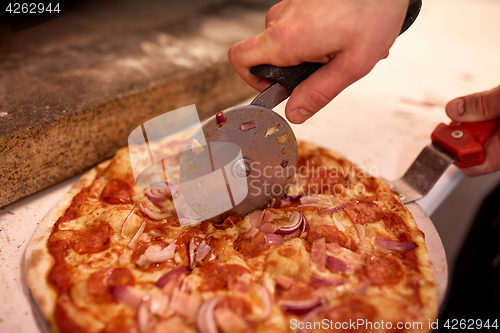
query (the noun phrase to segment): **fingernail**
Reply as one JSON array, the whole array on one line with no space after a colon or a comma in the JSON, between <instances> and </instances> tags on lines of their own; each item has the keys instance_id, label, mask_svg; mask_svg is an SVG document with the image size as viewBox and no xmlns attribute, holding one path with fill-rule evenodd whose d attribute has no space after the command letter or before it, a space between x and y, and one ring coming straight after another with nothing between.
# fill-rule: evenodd
<instances>
[{"instance_id":1,"label":"fingernail","mask_svg":"<svg viewBox=\"0 0 500 333\"><path fill-rule=\"evenodd\" d=\"M293 109L290 113L290 121L293 123L302 123L308 119L314 114L302 108L295 108L297 109Z\"/></svg>"},{"instance_id":2,"label":"fingernail","mask_svg":"<svg viewBox=\"0 0 500 333\"><path fill-rule=\"evenodd\" d=\"M456 99L450 102L451 105L450 106L455 112L458 116L462 116L465 112L465 103L463 98L458 98L460 99Z\"/></svg>"}]
</instances>

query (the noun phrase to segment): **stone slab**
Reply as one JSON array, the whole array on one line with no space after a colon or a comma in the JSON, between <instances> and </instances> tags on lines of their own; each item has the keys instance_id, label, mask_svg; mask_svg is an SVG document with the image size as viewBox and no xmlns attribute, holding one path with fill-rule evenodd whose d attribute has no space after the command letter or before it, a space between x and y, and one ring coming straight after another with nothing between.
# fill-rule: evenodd
<instances>
[{"instance_id":1,"label":"stone slab","mask_svg":"<svg viewBox=\"0 0 500 333\"><path fill-rule=\"evenodd\" d=\"M1 48L0 83L0 207L75 175L110 157L118 148L126 145L129 133L143 122L165 112L196 103L201 118L208 117L218 110L229 107L255 93L238 76L227 61L227 50L234 43L262 31L264 27L264 16L269 4L256 7L234 4L215 4L209 1L210 5L195 7L191 13L184 8L169 21L158 24L142 24L138 30L123 29L122 35L117 27L107 35L105 27L101 26L101 35L94 27L87 37L80 29L74 40L66 37L56 38L47 43L37 43L32 35L33 46L25 41L31 38L22 35L25 44L7 38L11 48ZM70 12L64 16L48 23L47 30L55 32L58 24L62 30L74 12ZM120 16L116 19L118 26L123 26L124 19ZM74 15L82 21L76 7Z\"/></svg>"}]
</instances>

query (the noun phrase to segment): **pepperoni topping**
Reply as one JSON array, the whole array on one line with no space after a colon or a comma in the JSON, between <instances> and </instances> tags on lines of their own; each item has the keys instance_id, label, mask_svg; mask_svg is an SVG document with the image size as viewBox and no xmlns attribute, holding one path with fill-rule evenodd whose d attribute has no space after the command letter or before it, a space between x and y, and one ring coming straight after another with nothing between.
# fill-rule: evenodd
<instances>
[{"instance_id":1,"label":"pepperoni topping","mask_svg":"<svg viewBox=\"0 0 500 333\"><path fill-rule=\"evenodd\" d=\"M199 231L194 230L190 230L185 232L178 237L176 241L176 245L177 245L176 251L180 257L184 264L189 265L189 255L188 251L189 249L189 245L191 238L199 234Z\"/></svg>"},{"instance_id":2,"label":"pepperoni topping","mask_svg":"<svg viewBox=\"0 0 500 333\"><path fill-rule=\"evenodd\" d=\"M70 288L71 277L70 268L64 259L67 253L67 250L69 246L69 243L63 239L59 240L53 240L55 234L52 234L49 239L48 243L48 247L49 251L54 258L55 259L54 264L49 273L49 280L56 288L59 294L60 295L64 295L69 294Z\"/></svg>"},{"instance_id":3,"label":"pepperoni topping","mask_svg":"<svg viewBox=\"0 0 500 333\"><path fill-rule=\"evenodd\" d=\"M231 289L237 282L237 278L241 275L246 273L250 273L247 268L240 265L230 264L224 265L217 263L207 263L202 265L200 269L200 275L203 279L204 282L199 286L199 291L215 291L225 289Z\"/></svg>"},{"instance_id":4,"label":"pepperoni topping","mask_svg":"<svg viewBox=\"0 0 500 333\"><path fill-rule=\"evenodd\" d=\"M83 189L82 192L78 193L72 200L71 206L75 206L79 204L88 200L87 196L83 193Z\"/></svg>"},{"instance_id":5,"label":"pepperoni topping","mask_svg":"<svg viewBox=\"0 0 500 333\"><path fill-rule=\"evenodd\" d=\"M377 311L375 307L367 303L360 299L356 298L352 298L347 300L346 300L339 304L328 310L325 317L330 320L334 322L338 322L342 323L347 322L355 322L358 320L364 320L364 322L374 322L377 315ZM368 332L367 327L361 326L355 332Z\"/></svg>"},{"instance_id":6,"label":"pepperoni topping","mask_svg":"<svg viewBox=\"0 0 500 333\"><path fill-rule=\"evenodd\" d=\"M314 288L307 282L301 279L291 278L293 281L293 287L286 289L282 285L278 284L276 286L275 294L278 299L289 300L304 300L309 299L313 297Z\"/></svg>"},{"instance_id":7,"label":"pepperoni topping","mask_svg":"<svg viewBox=\"0 0 500 333\"><path fill-rule=\"evenodd\" d=\"M122 179L113 179L108 182L101 193L100 200L112 204L129 204L133 203L132 197L135 193L132 186L126 181Z\"/></svg>"},{"instance_id":8,"label":"pepperoni topping","mask_svg":"<svg viewBox=\"0 0 500 333\"><path fill-rule=\"evenodd\" d=\"M326 252L325 241L324 237L314 241L312 245L311 252L311 261L317 266L318 270L322 271L325 269L326 257Z\"/></svg>"},{"instance_id":9,"label":"pepperoni topping","mask_svg":"<svg viewBox=\"0 0 500 333\"><path fill-rule=\"evenodd\" d=\"M329 225L316 225L312 226L308 233L306 240L312 244L316 241L322 238L325 238L326 243L335 243L341 246L349 249L356 252L357 247L354 242L354 240L347 236L336 228L335 226Z\"/></svg>"},{"instance_id":10,"label":"pepperoni topping","mask_svg":"<svg viewBox=\"0 0 500 333\"><path fill-rule=\"evenodd\" d=\"M89 279L87 281L87 290L88 294L95 296L99 303L110 303L116 301L110 291L110 287L113 287L123 285L135 285L135 278L129 269L121 267L119 268L104 268L90 275Z\"/></svg>"},{"instance_id":11,"label":"pepperoni topping","mask_svg":"<svg viewBox=\"0 0 500 333\"><path fill-rule=\"evenodd\" d=\"M373 202L373 198L360 198L362 199L352 200L346 204L345 210L347 214L353 223L362 224L373 223L378 221L384 217L384 212L378 205Z\"/></svg>"},{"instance_id":12,"label":"pepperoni topping","mask_svg":"<svg viewBox=\"0 0 500 333\"><path fill-rule=\"evenodd\" d=\"M58 328L60 332L83 333L90 333L85 329L76 324L66 312L63 306L57 301L54 313L55 320L57 324Z\"/></svg>"},{"instance_id":13,"label":"pepperoni topping","mask_svg":"<svg viewBox=\"0 0 500 333\"><path fill-rule=\"evenodd\" d=\"M209 232L210 226L212 223L206 220L205 220L200 223L200 228L203 233L208 234Z\"/></svg>"},{"instance_id":14,"label":"pepperoni topping","mask_svg":"<svg viewBox=\"0 0 500 333\"><path fill-rule=\"evenodd\" d=\"M378 184L377 180L373 177L369 176L371 177L364 177L361 179L361 183L362 183L364 187L367 192L376 192L376 191L378 188Z\"/></svg>"},{"instance_id":15,"label":"pepperoni topping","mask_svg":"<svg viewBox=\"0 0 500 333\"><path fill-rule=\"evenodd\" d=\"M220 238L212 237L214 236L209 236L205 239L205 243L210 246L214 247L209 253L203 260L204 263L211 262L217 260L219 256L222 251L224 246L226 243L226 235L222 235Z\"/></svg>"},{"instance_id":16,"label":"pepperoni topping","mask_svg":"<svg viewBox=\"0 0 500 333\"><path fill-rule=\"evenodd\" d=\"M390 212L385 214L383 218L384 225L386 230L401 243L409 242L413 241L410 234L407 226L399 215L392 212ZM418 259L414 251L408 251L397 254L403 264L411 270L418 272L420 271L418 265Z\"/></svg>"},{"instance_id":17,"label":"pepperoni topping","mask_svg":"<svg viewBox=\"0 0 500 333\"><path fill-rule=\"evenodd\" d=\"M398 214L391 212L387 212L389 213L384 214L384 216L382 219L384 223L385 229L390 232L393 236L398 236L399 234L406 233L408 229L403 220ZM405 241L411 241L411 238L410 240L403 240Z\"/></svg>"},{"instance_id":18,"label":"pepperoni topping","mask_svg":"<svg viewBox=\"0 0 500 333\"><path fill-rule=\"evenodd\" d=\"M115 233L107 221L96 221L96 222L86 227L85 229L76 231L74 232L74 236L71 243L72 248L79 254L94 253L100 252L106 249L110 246L110 237Z\"/></svg>"},{"instance_id":19,"label":"pepperoni topping","mask_svg":"<svg viewBox=\"0 0 500 333\"><path fill-rule=\"evenodd\" d=\"M263 233L259 233L256 237L252 238L248 238L243 235L245 234L240 234L234 243L235 249L243 255L245 259L252 258L256 256L269 249L269 246L266 241L265 237Z\"/></svg>"},{"instance_id":20,"label":"pepperoni topping","mask_svg":"<svg viewBox=\"0 0 500 333\"><path fill-rule=\"evenodd\" d=\"M164 219L158 220L151 219L148 215L144 215L144 220L146 223L146 228L151 229L160 229L166 226L169 226L180 227L180 223L178 218L174 216L170 216Z\"/></svg>"},{"instance_id":21,"label":"pepperoni topping","mask_svg":"<svg viewBox=\"0 0 500 333\"><path fill-rule=\"evenodd\" d=\"M377 285L396 284L400 282L404 276L404 270L398 259L392 256L388 256L368 255L366 265L363 269L363 274L369 278L373 285Z\"/></svg>"},{"instance_id":22,"label":"pepperoni topping","mask_svg":"<svg viewBox=\"0 0 500 333\"><path fill-rule=\"evenodd\" d=\"M307 158L304 156L299 156L299 158L297 164L298 168L303 167L310 168L320 166L322 165L322 160L320 155L316 154L311 154L307 156Z\"/></svg>"},{"instance_id":23,"label":"pepperoni topping","mask_svg":"<svg viewBox=\"0 0 500 333\"><path fill-rule=\"evenodd\" d=\"M226 218L225 218L223 222L218 224L216 223L211 224L217 229L222 230L223 230L227 228L231 228L232 227L243 219L241 216L237 215L231 215Z\"/></svg>"}]
</instances>

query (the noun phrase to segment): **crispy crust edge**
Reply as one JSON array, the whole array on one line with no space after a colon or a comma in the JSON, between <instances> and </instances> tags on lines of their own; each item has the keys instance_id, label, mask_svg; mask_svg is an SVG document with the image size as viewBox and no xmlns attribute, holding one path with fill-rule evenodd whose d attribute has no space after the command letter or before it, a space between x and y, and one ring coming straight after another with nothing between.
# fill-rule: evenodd
<instances>
[{"instance_id":1,"label":"crispy crust edge","mask_svg":"<svg viewBox=\"0 0 500 333\"><path fill-rule=\"evenodd\" d=\"M54 259L48 250L47 243L53 227L58 218L63 215L71 203L72 199L76 195L85 187L90 185L96 177L98 168L105 168L112 160L108 160L101 163L84 174L75 182L67 193L62 196L43 218L32 236L27 246L24 258L26 280L32 297L41 313L50 327L52 332L59 332L55 320L54 311L57 298L57 293L55 289L48 281L48 274L54 263Z\"/></svg>"}]
</instances>

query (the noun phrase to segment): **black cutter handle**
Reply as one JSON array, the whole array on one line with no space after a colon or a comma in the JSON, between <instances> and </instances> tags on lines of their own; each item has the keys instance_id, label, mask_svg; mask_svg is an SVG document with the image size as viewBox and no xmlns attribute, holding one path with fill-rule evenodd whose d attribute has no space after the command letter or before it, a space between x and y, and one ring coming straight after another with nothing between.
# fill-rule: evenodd
<instances>
[{"instance_id":1,"label":"black cutter handle","mask_svg":"<svg viewBox=\"0 0 500 333\"><path fill-rule=\"evenodd\" d=\"M286 86L292 90L299 84L322 66L322 63L312 63L306 62L295 66L285 67L279 67L271 65L260 65L252 67L250 70L252 74L262 78L268 79ZM410 0L406 17L400 32L400 35L410 27L416 19L421 9L422 1L420 0Z\"/></svg>"}]
</instances>

